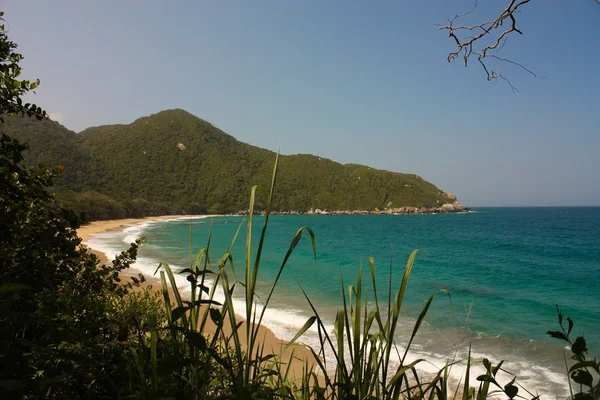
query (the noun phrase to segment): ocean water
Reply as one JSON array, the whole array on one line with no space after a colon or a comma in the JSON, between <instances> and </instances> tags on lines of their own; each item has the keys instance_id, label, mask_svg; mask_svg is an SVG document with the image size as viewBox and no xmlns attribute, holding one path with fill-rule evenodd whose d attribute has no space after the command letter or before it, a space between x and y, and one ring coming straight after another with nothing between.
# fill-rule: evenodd
<instances>
[{"instance_id":1,"label":"ocean water","mask_svg":"<svg viewBox=\"0 0 600 400\"><path fill-rule=\"evenodd\" d=\"M295 233L301 226L310 226L316 235L317 261L313 257L310 241L306 234L287 264L264 322L280 337L290 339L312 314L300 290L301 285L316 306L321 316L331 325L340 306L342 288L355 283L362 262L366 285L370 283L368 258L374 256L379 295L384 302L391 269L393 291L398 289L407 260L413 249L420 249L411 276L404 304L401 328L397 340L400 347L405 343L414 322L429 295L445 288L451 295L438 294L410 353L412 358L426 358L431 363L421 365L424 372L433 372L448 360L464 359L471 343L475 359L486 357L495 362L505 360L504 368L516 375L521 385L548 398L563 397L568 391L563 354L566 344L550 337L544 332L558 329L555 304L575 321L573 337L584 333L592 356L600 354L600 208L489 208L463 214L443 215L327 215L271 216L259 276L259 292L264 292L273 280ZM166 262L176 269L189 266L191 225L193 255L206 246L209 230L212 224L211 258L215 261L224 253L240 224L244 223L232 254L239 269L243 264L246 228L245 217L215 217L151 222L131 226L122 232L107 232L93 235L87 244L112 256L137 237L144 236L149 243L141 249L136 268L149 276L153 274L159 262ZM256 243L264 219L256 217L253 229ZM310 331L301 339L308 344L316 344L316 333ZM457 382L464 369L458 366L451 371ZM184 276L180 276L182 290L188 286ZM243 304L240 300L236 305L243 311Z\"/></svg>"}]
</instances>

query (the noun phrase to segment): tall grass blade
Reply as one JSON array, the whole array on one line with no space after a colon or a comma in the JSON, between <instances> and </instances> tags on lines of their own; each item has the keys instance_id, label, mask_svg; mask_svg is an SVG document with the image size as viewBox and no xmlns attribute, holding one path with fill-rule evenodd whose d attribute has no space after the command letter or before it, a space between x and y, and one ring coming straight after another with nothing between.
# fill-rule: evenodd
<instances>
[{"instance_id":1,"label":"tall grass blade","mask_svg":"<svg viewBox=\"0 0 600 400\"><path fill-rule=\"evenodd\" d=\"M266 196L266 208L264 214L264 220L256 252L254 264L252 270L251 279L246 281L248 297L247 295L247 304L250 299L250 304L246 307L253 307L254 303L254 296L256 293L256 285L262 252L271 209L272 205L272 201L276 178L279 155L279 150L277 151L271 181L271 183L268 196ZM256 314L254 314L252 319L247 320L249 323L247 327L248 347L250 350L254 347L260 323L256 319ZM247 252L247 256L249 256L251 252ZM246 383L248 382L248 378L246 378ZM249 225L249 231L251 228Z\"/></svg>"},{"instance_id":2,"label":"tall grass blade","mask_svg":"<svg viewBox=\"0 0 600 400\"><path fill-rule=\"evenodd\" d=\"M274 281L271 286L268 295L264 304L257 323L260 325L262 321L273 294L276 286L287 263L291 255L302 237L303 232L308 232L311 238L312 248L315 261L316 263L316 245L314 233L311 228L307 227L301 227L296 233L288 249Z\"/></svg>"},{"instance_id":3,"label":"tall grass blade","mask_svg":"<svg viewBox=\"0 0 600 400\"><path fill-rule=\"evenodd\" d=\"M141 387L144 392L147 391L147 383L146 378L144 372L143 364L137 351L133 348L131 348L131 352L134 359L134 362L136 366L140 383Z\"/></svg>"},{"instance_id":4,"label":"tall grass blade","mask_svg":"<svg viewBox=\"0 0 600 400\"><path fill-rule=\"evenodd\" d=\"M404 364L404 360L405 360L414 339L430 307L432 302L438 293L444 293L450 296L449 292L443 289L430 295L415 324L409 341L406 346L404 354L402 358L401 364Z\"/></svg>"},{"instance_id":5,"label":"tall grass blade","mask_svg":"<svg viewBox=\"0 0 600 400\"><path fill-rule=\"evenodd\" d=\"M233 299L232 290L229 285L229 282L225 268L223 268L219 271L219 275L221 278L221 282L225 298L223 309L223 319L226 314L229 319L230 325L232 328L232 332L231 337L234 342L234 350L237 364L241 366L243 365L243 354L241 346L241 342L238 331L238 325L236 319L233 303ZM245 321L248 325L248 320Z\"/></svg>"},{"instance_id":6,"label":"tall grass blade","mask_svg":"<svg viewBox=\"0 0 600 400\"><path fill-rule=\"evenodd\" d=\"M291 346L295 343L297 339L301 336L313 325L317 318L316 316L311 316L299 330L293 338L287 343L282 352L283 353Z\"/></svg>"},{"instance_id":7,"label":"tall grass blade","mask_svg":"<svg viewBox=\"0 0 600 400\"><path fill-rule=\"evenodd\" d=\"M176 301L177 307L183 308L184 306L176 282L175 278L172 271L170 267L167 263L160 263L156 271L163 268L169 280L172 290L174 296ZM183 313L182 319L184 326L187 326L187 316ZM163 294L166 287L163 283ZM161 279L163 276L161 273Z\"/></svg>"},{"instance_id":8,"label":"tall grass blade","mask_svg":"<svg viewBox=\"0 0 600 400\"><path fill-rule=\"evenodd\" d=\"M371 276L373 289L374 293L374 297L376 310L375 317L379 326L379 329L382 330L384 329L383 324L381 318L381 312L380 308L378 295L377 291L376 276L375 272L374 259L373 257L369 257L369 265Z\"/></svg>"},{"instance_id":9,"label":"tall grass blade","mask_svg":"<svg viewBox=\"0 0 600 400\"><path fill-rule=\"evenodd\" d=\"M464 385L463 390L463 400L470 400L470 385L469 387L470 379L471 357L471 345L470 343L469 348L467 362L466 368Z\"/></svg>"},{"instance_id":10,"label":"tall grass blade","mask_svg":"<svg viewBox=\"0 0 600 400\"><path fill-rule=\"evenodd\" d=\"M209 294L209 299L213 299L221 277L221 270L225 270L226 265L228 262L232 269L235 278L236 273L234 260L231 251L243 225L243 220L239 225L239 226L226 251L222 258L218 262L218 266L219 270L214 281ZM202 316L200 324L199 331L203 333L209 314L210 310L207 306ZM226 302L223 307L223 311L221 315L223 319L225 316L225 310L229 308ZM203 275L201 283L204 287L205 280L205 276ZM214 344L216 344L216 335L213 340ZM211 225L211 233L212 231L212 223ZM205 263L205 269L207 266ZM232 312L234 312L232 308Z\"/></svg>"},{"instance_id":11,"label":"tall grass blade","mask_svg":"<svg viewBox=\"0 0 600 400\"><path fill-rule=\"evenodd\" d=\"M169 325L173 324L172 312L172 308L166 279L164 271L160 271L161 290L163 295L164 302L164 306L166 311L166 314L168 319Z\"/></svg>"},{"instance_id":12,"label":"tall grass blade","mask_svg":"<svg viewBox=\"0 0 600 400\"><path fill-rule=\"evenodd\" d=\"M394 375L390 380L388 384L389 390L394 386L400 381L405 378L406 372L412 369L416 365L421 362L426 361L423 359L417 359L409 364L401 367L397 371Z\"/></svg>"},{"instance_id":13,"label":"tall grass blade","mask_svg":"<svg viewBox=\"0 0 600 400\"><path fill-rule=\"evenodd\" d=\"M399 291L397 292L390 310L389 311L389 318L384 329L385 330L388 342L392 342L394 338L400 312L404 296L416 255L417 256L418 250L414 250L411 254L406 265ZM385 377L387 376L392 348L397 350L396 346L388 345L385 348L383 375ZM391 284L391 266L390 268L390 286ZM391 297L391 287L390 289L390 299Z\"/></svg>"},{"instance_id":14,"label":"tall grass blade","mask_svg":"<svg viewBox=\"0 0 600 400\"><path fill-rule=\"evenodd\" d=\"M189 263L190 267L192 266L193 254L193 222L190 218L189 225Z\"/></svg>"},{"instance_id":15,"label":"tall grass blade","mask_svg":"<svg viewBox=\"0 0 600 400\"><path fill-rule=\"evenodd\" d=\"M157 362L157 331L155 325L150 332L150 339L151 361L151 376L152 386L154 391L158 391L158 385Z\"/></svg>"}]
</instances>

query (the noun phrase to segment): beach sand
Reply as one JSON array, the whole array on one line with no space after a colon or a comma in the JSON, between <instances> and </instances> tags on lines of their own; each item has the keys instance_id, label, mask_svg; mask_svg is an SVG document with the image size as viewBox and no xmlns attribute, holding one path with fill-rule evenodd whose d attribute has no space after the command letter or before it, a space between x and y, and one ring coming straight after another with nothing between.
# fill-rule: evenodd
<instances>
[{"instance_id":1,"label":"beach sand","mask_svg":"<svg viewBox=\"0 0 600 400\"><path fill-rule=\"evenodd\" d=\"M181 215L173 215L171 216L162 216L150 217L135 219L123 219L113 220L95 221L89 224L80 227L77 231L78 235L84 244L87 243L91 235L98 233L110 231L120 231L132 225L148 221L155 221L188 217ZM108 255L102 252L90 248L91 252L97 256L102 263L109 263Z\"/></svg>"},{"instance_id":2,"label":"beach sand","mask_svg":"<svg viewBox=\"0 0 600 400\"><path fill-rule=\"evenodd\" d=\"M261 345L264 344L265 353L271 353L279 356L281 361L287 365L293 348L294 350L294 356L290 370L290 377L298 379L301 378L302 370L306 362L316 370L317 369L316 362L310 350L302 345L297 345L291 346L283 354L283 350L288 342L275 336L273 332L262 325L259 329L258 339ZM180 218L189 218L189 216L177 215L172 215L168 216L161 216L136 219L122 219L116 220L96 221L81 227L76 231L84 244L88 241L91 235L98 233L110 231L120 231L132 225L148 221L156 221ZM151 286L157 290L160 288L160 281L158 277L145 275L146 281L146 286ZM107 254L90 248L90 251L96 255L101 263L109 263L110 261ZM126 281L130 276L137 276L137 273L125 270L120 273L122 281ZM214 332L216 326L210 321L206 328L206 333L210 334ZM226 335L231 333L231 327L228 320L224 324L223 329ZM241 331L244 332L240 335L244 347L246 342L245 330L242 325ZM238 315L236 315L238 322L244 319ZM323 378L320 374L318 378Z\"/></svg>"}]
</instances>

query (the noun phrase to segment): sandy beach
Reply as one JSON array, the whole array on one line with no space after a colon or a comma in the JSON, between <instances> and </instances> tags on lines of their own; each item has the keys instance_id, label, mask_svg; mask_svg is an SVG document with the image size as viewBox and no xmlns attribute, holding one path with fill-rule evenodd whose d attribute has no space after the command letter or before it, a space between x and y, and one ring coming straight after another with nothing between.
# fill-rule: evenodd
<instances>
[{"instance_id":1,"label":"sandy beach","mask_svg":"<svg viewBox=\"0 0 600 400\"><path fill-rule=\"evenodd\" d=\"M306 360L312 367L316 364L312 353L305 347L301 345L297 345L291 346L284 354L282 352L287 342L275 336L274 332L261 325L258 336L265 347L265 352L270 352L273 354L280 355L283 362L288 362L292 349L295 349L294 359L290 371L290 376L300 378ZM122 219L116 220L96 221L81 227L77 231L78 235L82 238L82 243L86 244L91 235L102 232L119 231L136 224L149 221L157 221L182 218L188 218L191 216L179 215L171 215L134 219ZM158 277L145 275L148 285L159 290L160 282ZM90 248L90 251L96 255L102 263L106 263L110 262L108 254ZM121 273L122 279L131 276L137 276L137 273L123 271ZM227 334L231 332L231 327L228 321L225 321L223 331ZM207 327L207 333L214 333L215 326L211 322ZM241 341L246 342L245 334L241 334ZM243 319L238 316L238 321Z\"/></svg>"},{"instance_id":2,"label":"sandy beach","mask_svg":"<svg viewBox=\"0 0 600 400\"><path fill-rule=\"evenodd\" d=\"M169 216L161 216L132 219L134 218L126 219L96 221L92 222L77 229L78 236L81 238L83 243L87 243L91 235L98 233L110 231L119 231L124 229L129 226L148 221L156 221L189 217L190 216L178 215L171 215ZM109 262L107 254L90 248L91 252L95 254L99 259L103 263Z\"/></svg>"}]
</instances>

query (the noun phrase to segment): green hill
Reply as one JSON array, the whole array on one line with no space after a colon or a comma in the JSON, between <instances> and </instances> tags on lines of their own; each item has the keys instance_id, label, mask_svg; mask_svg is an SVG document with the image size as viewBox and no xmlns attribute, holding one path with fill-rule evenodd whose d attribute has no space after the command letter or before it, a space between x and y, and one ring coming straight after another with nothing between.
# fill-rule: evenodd
<instances>
[{"instance_id":1,"label":"green hill","mask_svg":"<svg viewBox=\"0 0 600 400\"><path fill-rule=\"evenodd\" d=\"M111 125L89 128L77 134L52 121L17 117L7 118L2 131L7 134L30 144L30 149L26 155L26 162L51 167L63 165L65 170L56 190L59 197L86 212L94 219L124 216L210 212L214 213L235 212L247 208L249 191L253 184L268 186L275 156L273 152L241 142L205 121L182 110L168 110L139 119L128 125ZM334 161L310 155L281 156L274 206L279 210L304 212L312 209L341 210L370 210L404 206L419 207L437 207L446 203L454 203L455 199L416 175L390 172L352 164L343 165Z\"/></svg>"}]
</instances>

